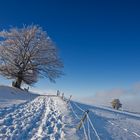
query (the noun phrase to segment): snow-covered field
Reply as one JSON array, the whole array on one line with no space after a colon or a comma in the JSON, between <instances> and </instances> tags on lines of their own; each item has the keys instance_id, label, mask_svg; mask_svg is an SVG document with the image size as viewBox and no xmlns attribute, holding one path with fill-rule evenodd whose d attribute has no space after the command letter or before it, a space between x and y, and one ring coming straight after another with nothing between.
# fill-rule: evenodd
<instances>
[{"instance_id":1,"label":"snow-covered field","mask_svg":"<svg viewBox=\"0 0 140 140\"><path fill-rule=\"evenodd\" d=\"M2 98L4 102L1 102L0 117L0 140L50 140L73 139L77 139L76 133L76 129L73 126L72 119L69 115L70 111L67 108L67 104L60 97L50 96L39 96L29 93L24 92L17 89L2 86L2 88L0 88L1 94L1 98ZM13 94L14 91L14 96ZM20 98L20 103L19 101ZM11 99L11 104L10 102ZM14 104L13 102L14 99ZM17 100L18 102L15 101ZM6 102L8 101L9 103Z\"/></svg>"},{"instance_id":2,"label":"snow-covered field","mask_svg":"<svg viewBox=\"0 0 140 140\"><path fill-rule=\"evenodd\" d=\"M8 87L0 86L0 107L1 105L0 112L0 140L140 140L140 115L126 112L119 111L115 111L111 109L107 108L92 106L72 101L68 104L59 97L55 96L38 96L34 94L16 89ZM81 119L87 110L89 110L87 117L84 122L80 129L78 131L77 127Z\"/></svg>"},{"instance_id":3,"label":"snow-covered field","mask_svg":"<svg viewBox=\"0 0 140 140\"><path fill-rule=\"evenodd\" d=\"M95 139L100 140L98 139L105 140L140 140L140 115L121 111L117 111L109 108L104 107L99 107L87 105L73 101L72 103L71 101L71 105L75 111L76 115L80 117L80 119L84 112L83 111L89 110L88 118L87 119L84 124L85 124L85 131L86 129L85 138L86 136L88 140L93 140Z\"/></svg>"},{"instance_id":4,"label":"snow-covered field","mask_svg":"<svg viewBox=\"0 0 140 140\"><path fill-rule=\"evenodd\" d=\"M22 90L16 89L18 88L13 88L6 86L4 86L0 85L0 108L6 107L17 104L22 103L33 100L34 98L38 96L38 95L33 93Z\"/></svg>"}]
</instances>

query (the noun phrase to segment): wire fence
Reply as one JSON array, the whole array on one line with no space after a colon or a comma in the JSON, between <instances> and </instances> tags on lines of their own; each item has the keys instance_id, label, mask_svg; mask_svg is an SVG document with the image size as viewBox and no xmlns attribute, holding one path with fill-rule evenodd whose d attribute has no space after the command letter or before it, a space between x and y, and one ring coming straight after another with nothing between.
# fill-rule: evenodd
<instances>
[{"instance_id":1,"label":"wire fence","mask_svg":"<svg viewBox=\"0 0 140 140\"><path fill-rule=\"evenodd\" d=\"M57 96L59 96L68 104L72 111L75 117L79 122L79 124L77 128L77 131L81 129L82 128L84 134L85 140L92 140L93 138L92 139L92 134L94 134L94 138L95 140L95 136L97 140L101 140L101 139L95 127L94 126L88 113L89 111L90 110L85 110L79 106L76 102L71 101L72 94L69 98L70 99L65 98L64 93L63 93L61 97L59 93ZM109 121L107 122L110 123L110 124L115 126L130 134L132 134L139 138L140 138L140 135L135 132L132 132L128 129L122 127L113 122ZM77 113L76 113L78 108L79 112ZM92 109L91 111L93 112Z\"/></svg>"},{"instance_id":2,"label":"wire fence","mask_svg":"<svg viewBox=\"0 0 140 140\"><path fill-rule=\"evenodd\" d=\"M82 113L86 113L86 118L87 116L85 123L83 120L82 122L82 126L84 133L85 140L91 140L91 132L92 130L95 135L97 139L97 140L101 140L93 124L92 123L92 122L87 112L79 106L74 102L72 102L75 106L75 107L81 111ZM73 108L71 102L69 102L70 107L75 117L80 121L81 119ZM87 125L87 130L86 132L85 125Z\"/></svg>"},{"instance_id":3,"label":"wire fence","mask_svg":"<svg viewBox=\"0 0 140 140\"><path fill-rule=\"evenodd\" d=\"M68 104L71 110L75 117L79 122L78 127L77 125L77 130L78 132L81 128L83 131L83 135L84 133L85 140L91 140L91 134L95 134L93 135L95 136L97 140L101 140L98 133L97 132L97 131L94 126L88 114L89 110L85 110L80 107L77 103L71 101L71 97L72 97L71 95L69 99L68 99L64 96L64 92L61 97L59 92L57 92L57 96L58 96ZM81 115L79 116L78 112L77 114L76 112L76 108L79 110ZM81 116L82 114L82 118Z\"/></svg>"}]
</instances>

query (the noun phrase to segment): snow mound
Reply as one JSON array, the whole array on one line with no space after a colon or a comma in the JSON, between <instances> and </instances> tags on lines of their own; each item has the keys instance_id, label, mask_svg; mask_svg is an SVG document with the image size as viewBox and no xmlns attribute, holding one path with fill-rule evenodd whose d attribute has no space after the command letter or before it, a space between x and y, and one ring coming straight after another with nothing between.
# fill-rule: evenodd
<instances>
[{"instance_id":1,"label":"snow mound","mask_svg":"<svg viewBox=\"0 0 140 140\"><path fill-rule=\"evenodd\" d=\"M39 95L29 92L19 89L12 87L4 86L0 86L0 108L5 107L6 107L16 104L22 103L33 99Z\"/></svg>"}]
</instances>

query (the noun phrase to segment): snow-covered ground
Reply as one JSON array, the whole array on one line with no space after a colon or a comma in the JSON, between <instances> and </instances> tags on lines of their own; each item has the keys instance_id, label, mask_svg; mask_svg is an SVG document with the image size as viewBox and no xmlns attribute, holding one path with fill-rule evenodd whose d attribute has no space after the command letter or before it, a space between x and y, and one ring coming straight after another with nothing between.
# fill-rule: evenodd
<instances>
[{"instance_id":1,"label":"snow-covered ground","mask_svg":"<svg viewBox=\"0 0 140 140\"><path fill-rule=\"evenodd\" d=\"M59 97L55 98L56 97L49 98L46 96L40 96L30 102L27 102L23 104L13 107L14 108L9 111L5 109L1 109L0 112L0 139L6 139L27 140L33 140L46 139L51 140L56 139L56 140L60 139L64 139L66 132L69 136L69 132L71 131L70 135L71 134L74 136L75 131L71 130L68 126L69 130L64 128L66 123L65 120L69 120L69 116L68 115L65 119L67 113L66 106L65 102L60 99Z\"/></svg>"},{"instance_id":2,"label":"snow-covered ground","mask_svg":"<svg viewBox=\"0 0 140 140\"><path fill-rule=\"evenodd\" d=\"M0 112L0 140L140 140L140 115L121 111L115 111L106 107L92 106L72 101L68 104L63 100L59 97L55 96L41 96L33 94L13 88L2 86L0 86L0 107L1 105ZM80 121L83 116L88 109L89 111L88 115L86 112L87 117L79 130L78 128Z\"/></svg>"},{"instance_id":3,"label":"snow-covered ground","mask_svg":"<svg viewBox=\"0 0 140 140\"><path fill-rule=\"evenodd\" d=\"M73 119L69 114L70 114L70 110L67 108L67 104L60 97L50 96L39 96L17 89L9 87L2 86L0 87L1 95L1 99L4 101L0 103L1 107L0 112L0 140L58 140L69 139L73 140L78 138L76 134L76 129L74 128L74 124L72 123Z\"/></svg>"},{"instance_id":4,"label":"snow-covered ground","mask_svg":"<svg viewBox=\"0 0 140 140\"><path fill-rule=\"evenodd\" d=\"M0 85L0 108L6 107L17 104L22 103L33 100L34 98L38 96L38 95L33 93L22 90L19 89L6 86L4 86Z\"/></svg>"},{"instance_id":5,"label":"snow-covered ground","mask_svg":"<svg viewBox=\"0 0 140 140\"><path fill-rule=\"evenodd\" d=\"M117 111L109 108L103 107L105 108L93 106L87 105L73 101L72 103L71 101L71 105L75 111L76 115L80 117L80 119L84 112L83 111L89 110L88 118L87 119L84 124L85 124L85 129L86 131L85 138L86 136L88 140L98 139L97 140L101 139L102 140L140 140L140 115L121 111Z\"/></svg>"}]
</instances>

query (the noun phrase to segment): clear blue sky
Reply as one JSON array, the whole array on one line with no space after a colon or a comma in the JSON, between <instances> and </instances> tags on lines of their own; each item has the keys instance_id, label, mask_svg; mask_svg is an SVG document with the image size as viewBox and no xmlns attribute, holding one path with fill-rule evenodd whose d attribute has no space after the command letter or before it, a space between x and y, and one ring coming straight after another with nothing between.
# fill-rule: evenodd
<instances>
[{"instance_id":1,"label":"clear blue sky","mask_svg":"<svg viewBox=\"0 0 140 140\"><path fill-rule=\"evenodd\" d=\"M132 84L140 81L140 1L138 0L90 0L26 0L22 1L18 0L4 1L4 0L0 2L0 29L7 29L13 26L21 27L24 24L37 24L43 27L48 33L59 49L60 56L64 63L64 69L65 76L57 80L56 79L56 84L49 83L49 81L44 79L39 81L35 86L39 88L47 90L52 89L59 89L69 94L74 94L77 96L88 96L96 93L95 91L123 87L128 88ZM8 83L8 81L4 81L2 77L0 79L0 84Z\"/></svg>"}]
</instances>

